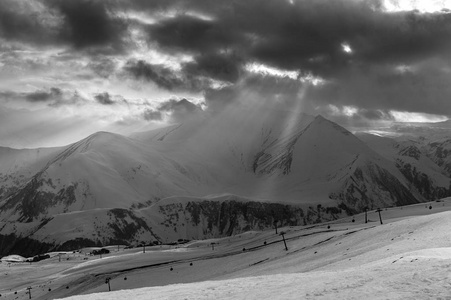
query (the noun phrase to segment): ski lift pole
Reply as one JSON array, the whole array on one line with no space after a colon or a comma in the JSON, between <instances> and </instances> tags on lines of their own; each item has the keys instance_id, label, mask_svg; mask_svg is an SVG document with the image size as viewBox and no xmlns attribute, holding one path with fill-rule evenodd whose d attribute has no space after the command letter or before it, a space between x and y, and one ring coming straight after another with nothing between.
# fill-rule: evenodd
<instances>
[{"instance_id":1,"label":"ski lift pole","mask_svg":"<svg viewBox=\"0 0 451 300\"><path fill-rule=\"evenodd\" d=\"M378 212L380 221L381 226L383 223L381 216L381 211L383 210L379 208L375 211Z\"/></svg>"},{"instance_id":2,"label":"ski lift pole","mask_svg":"<svg viewBox=\"0 0 451 300\"><path fill-rule=\"evenodd\" d=\"M110 282L111 278L109 277L107 277L105 281L105 283L109 284L108 285L109 291L111 291Z\"/></svg>"},{"instance_id":3,"label":"ski lift pole","mask_svg":"<svg viewBox=\"0 0 451 300\"><path fill-rule=\"evenodd\" d=\"M284 239L285 232L281 232L280 235L282 236L285 247L285 250L288 251L288 250L285 238Z\"/></svg>"},{"instance_id":4,"label":"ski lift pole","mask_svg":"<svg viewBox=\"0 0 451 300\"><path fill-rule=\"evenodd\" d=\"M27 287L28 292L27 292L29 295L29 299L31 299L31 291L32 287L30 286L31 287Z\"/></svg>"}]
</instances>

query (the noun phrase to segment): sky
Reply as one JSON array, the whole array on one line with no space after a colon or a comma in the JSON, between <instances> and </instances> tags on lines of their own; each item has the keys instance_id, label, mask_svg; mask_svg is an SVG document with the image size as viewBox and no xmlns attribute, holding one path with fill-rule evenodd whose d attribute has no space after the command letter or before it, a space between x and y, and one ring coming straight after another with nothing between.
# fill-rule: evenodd
<instances>
[{"instance_id":1,"label":"sky","mask_svg":"<svg viewBox=\"0 0 451 300\"><path fill-rule=\"evenodd\" d=\"M435 122L447 120L451 114L451 1L441 0L249 0L243 1L187 0L1 0L0 5L0 145L17 148L67 145L100 130L126 134L160 127L198 117L200 111L213 115L234 109L287 110L315 115L319 114L346 127L368 127L395 122Z\"/></svg>"}]
</instances>

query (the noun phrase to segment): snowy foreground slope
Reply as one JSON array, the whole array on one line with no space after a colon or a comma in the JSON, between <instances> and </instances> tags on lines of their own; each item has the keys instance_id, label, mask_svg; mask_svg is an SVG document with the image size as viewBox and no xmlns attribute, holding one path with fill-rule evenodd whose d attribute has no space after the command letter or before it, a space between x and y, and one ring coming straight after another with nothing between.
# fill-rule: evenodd
<instances>
[{"instance_id":1,"label":"snowy foreground slope","mask_svg":"<svg viewBox=\"0 0 451 300\"><path fill-rule=\"evenodd\" d=\"M364 214L348 218L317 225L284 227L278 230L284 230L288 248L287 252L280 237L272 230L248 232L226 238L194 241L184 245L147 247L144 254L142 248L124 250L123 247L110 246L111 253L100 258L83 255L91 249L85 249L80 253L65 253L60 262L56 253L51 253L52 258L31 264L4 262L0 264L0 291L3 299L28 299L27 287L31 287L33 299L112 299L124 298L133 299L263 299L356 299L445 299L451 296L451 285L449 267L451 263L451 241L449 237L449 229L451 225L451 199L441 201L382 210L383 226L379 222L379 216L373 210L368 214L369 222L364 224ZM110 278L111 293L105 283L105 278Z\"/></svg>"},{"instance_id":2,"label":"snowy foreground slope","mask_svg":"<svg viewBox=\"0 0 451 300\"><path fill-rule=\"evenodd\" d=\"M451 260L451 247L449 248L434 248L406 253L402 258L392 257L369 264L364 264L360 268L334 271L320 271L296 274L283 274L249 277L217 281L208 281L197 283L172 285L161 287L147 288L71 297L64 299L79 300L111 300L134 299L139 300L160 299L319 299L438 299L451 295L449 264ZM397 264L392 263L398 258Z\"/></svg>"},{"instance_id":3,"label":"snowy foreground slope","mask_svg":"<svg viewBox=\"0 0 451 300\"><path fill-rule=\"evenodd\" d=\"M451 264L451 242L446 231L451 225L451 212L407 219L357 233L352 237L340 240L339 244L346 244L346 251L336 243L331 243L309 250L314 252L324 260L329 260L329 265L317 260L310 263L312 271L296 273L303 268L297 264L302 263L301 254L289 254L279 257L277 262L268 263L266 267L264 262L254 268L249 268L238 274L247 276L231 279L137 289L72 297L66 299L122 299L126 297L134 299L299 299L407 299L434 299L451 296L451 274L448 269ZM333 248L337 248L337 254L332 255ZM267 272L275 275L259 275Z\"/></svg>"}]
</instances>

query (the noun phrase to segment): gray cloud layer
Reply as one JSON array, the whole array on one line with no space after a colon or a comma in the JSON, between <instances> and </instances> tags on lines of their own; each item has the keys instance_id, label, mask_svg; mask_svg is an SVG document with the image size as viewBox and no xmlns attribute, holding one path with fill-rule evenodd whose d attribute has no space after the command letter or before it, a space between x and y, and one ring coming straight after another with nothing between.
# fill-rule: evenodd
<instances>
[{"instance_id":1,"label":"gray cloud layer","mask_svg":"<svg viewBox=\"0 0 451 300\"><path fill-rule=\"evenodd\" d=\"M243 90L251 90L266 100L288 105L300 100L298 94L302 91L306 109L327 114L329 105L339 106L356 106L364 120L389 119L388 111L395 110L436 114L451 116L449 79L451 67L451 13L420 13L416 11L388 13L384 9L381 1L357 0L296 0L292 1L274 0L221 1L217 0L129 0L60 0L22 1L25 5L20 5L15 1L7 0L0 3L0 37L7 41L13 41L36 46L65 45L72 51L93 55L106 63L91 62L90 67L99 77L108 78L113 72L122 72L130 79L153 83L160 89L176 92L183 98L183 92L203 92L209 106L220 107L226 103L234 103ZM127 55L135 46L132 30L140 30L150 48L157 47L159 51L173 55L185 54L193 57L192 61L182 63L181 69L176 71L162 64ZM269 75L251 74L243 67L252 62L260 63L277 68L299 72L300 76L316 76L325 80L324 84L316 86L290 78L279 78ZM131 12L139 12L154 18L152 23L129 19ZM51 91L30 96L29 101L43 101L55 96ZM120 71L110 57L123 56L127 62ZM160 120L160 111L149 111L144 117L150 120ZM100 93L96 101L110 105L111 99ZM353 52L343 52L343 44L349 45ZM228 83L221 86L212 85L214 81Z\"/></svg>"},{"instance_id":2,"label":"gray cloud layer","mask_svg":"<svg viewBox=\"0 0 451 300\"><path fill-rule=\"evenodd\" d=\"M258 62L282 69L299 71L303 75L311 74L326 79L326 84L310 88L305 96L310 107L331 104L338 106L351 105L361 108L362 117L385 119L387 110L398 110L450 115L451 109L449 102L451 91L447 84L450 70L451 37L451 14L440 13L430 14L421 14L415 11L408 12L386 13L378 1L294 1L293 6L287 1L267 1L252 0L240 2L208 1L175 1L155 2L136 1L132 3L141 9L179 10L187 12L146 27L149 41L155 42L168 51L194 54L194 62L187 64L182 71L193 76L202 74L209 77L234 83L243 76L242 66L247 62ZM291 79L268 79L253 76L236 85L219 90L208 89L206 94L208 102L228 101L236 96L243 87L266 91L266 97L293 97L300 85L293 84ZM345 42L351 47L352 53L344 52L342 46ZM199 18L188 12L195 12L206 15L209 19ZM405 66L408 71L400 71Z\"/></svg>"}]
</instances>

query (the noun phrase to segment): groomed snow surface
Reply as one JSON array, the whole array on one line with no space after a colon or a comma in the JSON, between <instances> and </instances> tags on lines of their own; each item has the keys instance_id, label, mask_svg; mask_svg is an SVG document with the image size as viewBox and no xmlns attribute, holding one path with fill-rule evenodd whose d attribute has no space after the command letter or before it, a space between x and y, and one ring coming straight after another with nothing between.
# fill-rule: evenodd
<instances>
[{"instance_id":1,"label":"groomed snow surface","mask_svg":"<svg viewBox=\"0 0 451 300\"><path fill-rule=\"evenodd\" d=\"M288 248L286 252L280 235L276 235L274 231L251 232L228 238L192 242L178 247L160 246L149 247L144 254L142 248L114 251L104 257L85 260L83 254L65 254L69 259L59 262L57 256L34 264L20 263L0 264L0 281L1 299L27 299L26 286L32 286L33 299L122 299L138 300L145 299L451 299L451 200L382 210L384 225L380 225L378 215L373 211L368 214L369 222L365 223L363 214L351 217L326 224L283 228ZM108 286L104 280L109 277L112 291L108 293ZM211 242L215 243L213 251Z\"/></svg>"}]
</instances>

